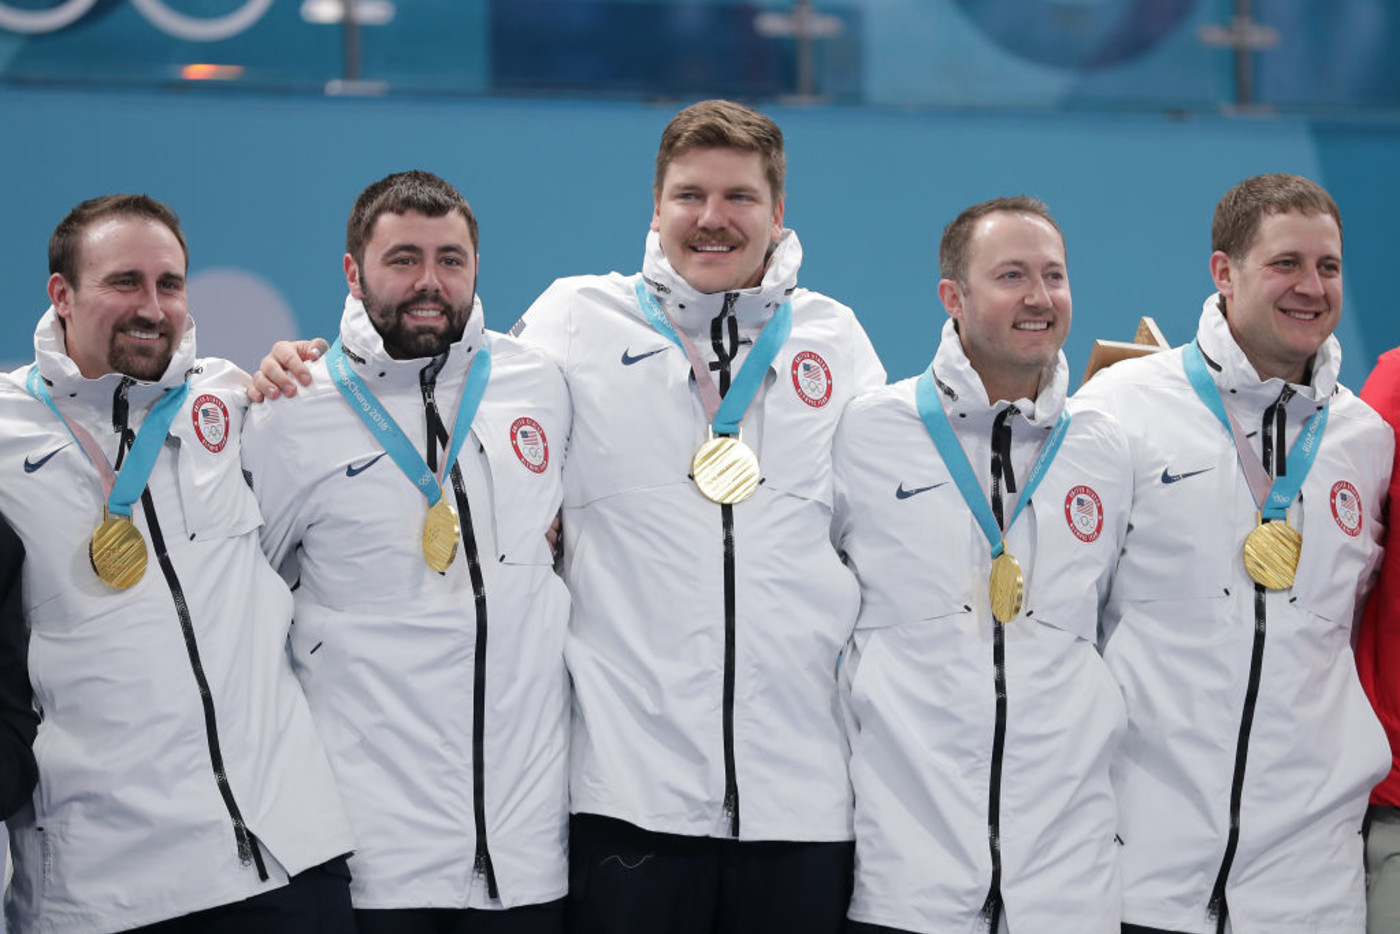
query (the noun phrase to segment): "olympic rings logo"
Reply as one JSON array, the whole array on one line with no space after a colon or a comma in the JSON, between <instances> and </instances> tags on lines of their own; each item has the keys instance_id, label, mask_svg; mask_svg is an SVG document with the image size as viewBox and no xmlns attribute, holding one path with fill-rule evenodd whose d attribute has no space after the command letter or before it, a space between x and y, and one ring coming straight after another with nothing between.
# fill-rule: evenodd
<instances>
[{"instance_id":1,"label":"olympic rings logo","mask_svg":"<svg viewBox=\"0 0 1400 934\"><path fill-rule=\"evenodd\" d=\"M172 9L162 0L131 0L139 12L154 26L172 37L189 41L210 42L230 38L246 30L259 20L270 7L274 0L249 0L237 10L225 15L206 19L187 15ZM71 25L83 16L96 4L97 0L63 0L57 6L46 10L20 10L0 2L0 29L29 34L39 34L57 31Z\"/></svg>"}]
</instances>

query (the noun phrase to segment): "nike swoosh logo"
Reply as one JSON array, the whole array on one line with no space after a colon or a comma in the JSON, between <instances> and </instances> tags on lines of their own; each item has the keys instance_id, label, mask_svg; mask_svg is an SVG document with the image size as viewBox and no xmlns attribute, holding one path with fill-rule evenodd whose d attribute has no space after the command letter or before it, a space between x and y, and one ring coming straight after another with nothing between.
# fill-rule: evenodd
<instances>
[{"instance_id":1,"label":"nike swoosh logo","mask_svg":"<svg viewBox=\"0 0 1400 934\"><path fill-rule=\"evenodd\" d=\"M912 489L905 489L902 482L896 492L896 499L903 500L927 491L946 485L946 481Z\"/></svg>"},{"instance_id":2,"label":"nike swoosh logo","mask_svg":"<svg viewBox=\"0 0 1400 934\"><path fill-rule=\"evenodd\" d=\"M634 356L628 350L624 350L621 359L622 365L629 366L656 354L663 352L667 348L661 348Z\"/></svg>"},{"instance_id":3,"label":"nike swoosh logo","mask_svg":"<svg viewBox=\"0 0 1400 934\"><path fill-rule=\"evenodd\" d=\"M31 461L27 456L24 463L24 470L26 474L32 474L41 468L50 460L69 445L66 443L36 461Z\"/></svg>"},{"instance_id":4,"label":"nike swoosh logo","mask_svg":"<svg viewBox=\"0 0 1400 934\"><path fill-rule=\"evenodd\" d=\"M1165 467L1160 478L1163 484L1171 484L1187 478L1201 474L1214 468L1209 467L1198 470L1175 474L1170 473L1169 467Z\"/></svg>"},{"instance_id":5,"label":"nike swoosh logo","mask_svg":"<svg viewBox=\"0 0 1400 934\"><path fill-rule=\"evenodd\" d=\"M347 465L346 472L346 477L354 477L368 469L385 456L387 452L383 452L361 465L357 466L353 464Z\"/></svg>"}]
</instances>

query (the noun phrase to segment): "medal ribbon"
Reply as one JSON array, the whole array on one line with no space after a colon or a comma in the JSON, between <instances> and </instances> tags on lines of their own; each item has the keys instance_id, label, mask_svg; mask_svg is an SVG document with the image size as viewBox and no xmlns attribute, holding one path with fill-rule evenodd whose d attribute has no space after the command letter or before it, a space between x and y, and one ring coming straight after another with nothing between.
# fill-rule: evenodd
<instances>
[{"instance_id":1,"label":"medal ribbon","mask_svg":"<svg viewBox=\"0 0 1400 934\"><path fill-rule=\"evenodd\" d=\"M1183 351L1183 361L1187 376L1199 398L1231 434L1240 464L1263 519L1284 520L1316 458L1328 418L1329 406L1324 406L1311 417L1288 453L1288 474L1271 480L1259 456L1224 403L1218 387L1211 377L1198 343L1193 341Z\"/></svg>"},{"instance_id":2,"label":"medal ribbon","mask_svg":"<svg viewBox=\"0 0 1400 934\"><path fill-rule=\"evenodd\" d=\"M722 400L707 366L687 337L678 329L665 311L646 290L643 280L638 278L635 289L641 308L656 331L679 346L685 353L691 365L707 416L716 435L732 436L737 434L742 420L762 384L764 376L790 335L792 324L791 304L784 301L764 327Z\"/></svg>"},{"instance_id":3,"label":"medal ribbon","mask_svg":"<svg viewBox=\"0 0 1400 934\"><path fill-rule=\"evenodd\" d=\"M998 525L987 498L983 494L972 467L941 404L930 366L916 381L916 404L920 417L968 507L984 533L991 548L991 556L994 560L1004 552L1004 532ZM1024 484L1016 506L1005 526L1009 530L1041 481L1060 448L1071 420L1067 412L1062 411L1054 429L1044 444Z\"/></svg>"},{"instance_id":4,"label":"medal ribbon","mask_svg":"<svg viewBox=\"0 0 1400 934\"><path fill-rule=\"evenodd\" d=\"M149 411L127 455L120 472L115 472L95 438L82 425L70 422L58 408L40 374L37 363L31 368L27 383L29 393L44 403L60 420L100 475L109 514L130 518L134 504L147 484L167 435L176 415L189 393L188 381L166 389Z\"/></svg>"},{"instance_id":5,"label":"medal ribbon","mask_svg":"<svg viewBox=\"0 0 1400 934\"><path fill-rule=\"evenodd\" d=\"M338 337L325 358L336 387L405 476L409 478L427 499L430 507L436 506L442 497L443 478L456 461L473 422L486 388L492 367L489 343L484 342L471 363L463 386L446 456L438 474L429 469L424 459L373 393L354 373L342 348L341 341Z\"/></svg>"}]
</instances>

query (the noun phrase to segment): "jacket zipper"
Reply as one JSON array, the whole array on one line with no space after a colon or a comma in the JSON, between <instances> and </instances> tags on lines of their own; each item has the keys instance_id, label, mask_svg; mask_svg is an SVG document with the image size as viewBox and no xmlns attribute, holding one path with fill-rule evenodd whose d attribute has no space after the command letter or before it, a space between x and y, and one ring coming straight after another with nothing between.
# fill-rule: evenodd
<instances>
[{"instance_id":1,"label":"jacket zipper","mask_svg":"<svg viewBox=\"0 0 1400 934\"><path fill-rule=\"evenodd\" d=\"M1229 827L1225 851L1208 903L1208 914L1216 923L1216 934L1224 934L1229 915L1226 886L1238 846L1240 830L1240 809L1247 762L1248 747L1262 675L1262 663L1267 634L1266 589L1262 584L1254 583L1254 630L1250 669L1240 724L1231 789ZM1262 421L1261 458L1264 467L1275 477L1286 475L1286 449L1285 444L1286 404L1295 392L1286 385L1278 399L1265 410Z\"/></svg>"},{"instance_id":2,"label":"jacket zipper","mask_svg":"<svg viewBox=\"0 0 1400 934\"><path fill-rule=\"evenodd\" d=\"M1004 906L1000 886L1002 870L1000 840L1000 799L1007 717L1007 693L1005 673L1005 626L993 616L993 652L995 701L996 705L992 752L989 774L989 787L987 824L991 867L989 890L981 910L990 932L997 932ZM1005 529L1003 489L1012 495L1017 491L1010 453L1011 437L1010 418L1020 412L1015 406L1009 406L997 415L993 424L991 450L991 506L999 528Z\"/></svg>"},{"instance_id":3,"label":"jacket zipper","mask_svg":"<svg viewBox=\"0 0 1400 934\"><path fill-rule=\"evenodd\" d=\"M211 691L203 667L188 605L166 547L149 488L142 490L141 501L152 545L173 600L184 642L201 699L210 758L217 786L232 823L238 855L242 865L255 865L260 881L267 881L269 877L256 837L246 826L228 780L218 735L217 719ZM122 435L114 468L118 471L135 437L128 424L128 390L133 381L125 376L116 389L113 406L113 427Z\"/></svg>"},{"instance_id":4,"label":"jacket zipper","mask_svg":"<svg viewBox=\"0 0 1400 934\"><path fill-rule=\"evenodd\" d=\"M499 899L499 892L493 861L490 854L486 826L484 748L486 684L486 659L488 632L486 595L469 503L459 465L453 463L450 473L460 524L465 557L473 590L476 620L473 683L473 731L472 736L473 814L476 832L473 871L484 877L490 898ZM436 360L419 373L427 423L427 461L430 470L437 470L438 446L447 444L449 437L435 405L435 378L442 364Z\"/></svg>"},{"instance_id":5,"label":"jacket zipper","mask_svg":"<svg viewBox=\"0 0 1400 934\"><path fill-rule=\"evenodd\" d=\"M725 630L725 649L722 711L725 782L723 809L730 822L730 837L737 839L740 834L740 804L734 749L734 720L736 640L736 580L733 505L721 504ZM710 367L717 371L721 398L727 393L731 380L730 366L739 348L738 321L732 310L739 293L731 292L725 294L722 310L711 322L712 346L718 358Z\"/></svg>"}]
</instances>

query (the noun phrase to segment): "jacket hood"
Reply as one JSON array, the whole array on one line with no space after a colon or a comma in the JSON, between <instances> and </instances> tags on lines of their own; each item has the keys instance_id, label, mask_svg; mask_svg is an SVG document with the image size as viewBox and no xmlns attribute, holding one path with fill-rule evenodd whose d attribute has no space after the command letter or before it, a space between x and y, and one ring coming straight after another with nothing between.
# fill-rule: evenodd
<instances>
[{"instance_id":1,"label":"jacket hood","mask_svg":"<svg viewBox=\"0 0 1400 934\"><path fill-rule=\"evenodd\" d=\"M390 357L384 347L383 339L370 320L361 300L347 295L343 311L340 329L341 342L353 366L362 370L371 371L388 385L418 385L420 372L438 358L427 356L401 360ZM477 296L461 337L449 346L446 357L437 374L438 380L465 371L484 342L484 315L481 299Z\"/></svg>"},{"instance_id":2,"label":"jacket hood","mask_svg":"<svg viewBox=\"0 0 1400 934\"><path fill-rule=\"evenodd\" d=\"M732 306L742 332L748 333L762 328L779 305L790 298L797 285L797 276L802 260L802 249L795 230L785 228L769 259L762 282L756 287L728 292L704 293L698 291L675 271L661 249L659 234L654 231L648 233L642 272L643 277L649 289L677 325L694 339L708 336L710 321L724 308L727 296L735 296Z\"/></svg>"},{"instance_id":3,"label":"jacket hood","mask_svg":"<svg viewBox=\"0 0 1400 934\"><path fill-rule=\"evenodd\" d=\"M135 380L120 373L108 373L96 379L82 377L76 362L67 354L64 327L54 308L50 306L37 324L34 337L35 361L41 375L57 395L61 393L77 400L103 406L110 401L119 384L124 380L132 382L127 396L134 404L143 397L152 398L161 391L179 385L196 369L196 329L193 317L188 317L186 328L163 375L156 381Z\"/></svg>"},{"instance_id":4,"label":"jacket hood","mask_svg":"<svg viewBox=\"0 0 1400 934\"><path fill-rule=\"evenodd\" d=\"M944 324L940 342L933 361L933 371L950 415L956 412L968 415L995 413L1013 404L1033 426L1051 426L1064 408L1068 382L1068 365L1062 350L1057 355L1054 364L1046 367L1041 376L1039 392L1036 399L989 402L983 381L968 359L953 320L951 316Z\"/></svg>"},{"instance_id":5,"label":"jacket hood","mask_svg":"<svg viewBox=\"0 0 1400 934\"><path fill-rule=\"evenodd\" d=\"M1234 338L1219 303L1219 292L1208 297L1204 304L1197 332L1197 340L1204 355L1221 369L1210 368L1216 383L1223 389L1247 392L1258 387L1267 387L1267 395L1271 398L1278 396L1285 382L1278 378L1262 380ZM1337 389L1341 358L1340 342L1330 334L1312 359L1310 383L1295 385L1300 395L1314 402L1323 402L1330 398Z\"/></svg>"}]
</instances>

